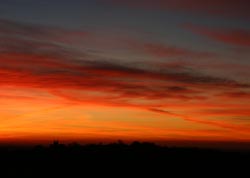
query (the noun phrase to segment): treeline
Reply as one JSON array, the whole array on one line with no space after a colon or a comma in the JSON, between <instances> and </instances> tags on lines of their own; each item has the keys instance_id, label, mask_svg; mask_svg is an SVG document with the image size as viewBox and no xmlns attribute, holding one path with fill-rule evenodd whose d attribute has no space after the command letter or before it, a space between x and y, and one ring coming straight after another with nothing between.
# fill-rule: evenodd
<instances>
[{"instance_id":1,"label":"treeline","mask_svg":"<svg viewBox=\"0 0 250 178\"><path fill-rule=\"evenodd\" d=\"M52 175L57 177L64 176L69 177L79 175L83 177L88 174L95 175L106 175L118 177L120 176L115 173L117 172L123 175L126 174L138 173L142 175L163 173L164 174L181 174L187 172L197 173L202 170L208 174L215 171L226 173L233 171L239 173L249 169L250 157L250 152L225 151L212 149L189 148L167 147L160 146L153 143L139 142L134 142L130 144L126 144L121 141L109 144L95 144L81 145L77 143L66 144L61 144L57 141L48 146L36 146L31 148L19 147L4 147L0 148L1 168L2 173L9 175L7 176L25 177L29 176L34 177L51 177Z\"/></svg>"}]
</instances>

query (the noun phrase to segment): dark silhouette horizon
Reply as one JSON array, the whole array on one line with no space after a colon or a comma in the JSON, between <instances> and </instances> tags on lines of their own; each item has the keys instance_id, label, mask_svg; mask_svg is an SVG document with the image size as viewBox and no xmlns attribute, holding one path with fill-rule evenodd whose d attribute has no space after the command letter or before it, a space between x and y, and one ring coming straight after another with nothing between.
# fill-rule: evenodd
<instances>
[{"instance_id":1,"label":"dark silhouette horizon","mask_svg":"<svg viewBox=\"0 0 250 178\"><path fill-rule=\"evenodd\" d=\"M112 143L87 144L83 145L76 142L68 144L62 144L59 140L54 140L50 145L40 145L25 147L0 147L1 168L2 174L12 177L28 176L33 177L48 177L48 175L59 176L99 175L103 176L107 175L117 177L116 171L120 171L120 174L128 175L134 173L139 173L144 176L150 173L154 175L161 174L166 170L169 175L174 174L179 174L173 170L191 171L197 174L196 169L200 171L218 171L226 173L232 171L245 171L250 159L250 150L246 151L236 151L191 147L173 147L161 146L154 143L134 141L134 142L127 144L120 140Z\"/></svg>"},{"instance_id":2,"label":"dark silhouette horizon","mask_svg":"<svg viewBox=\"0 0 250 178\"><path fill-rule=\"evenodd\" d=\"M54 142L56 141L61 144L68 145L68 144L77 143L83 146L85 145L94 144L101 144L105 145L122 142L123 143L129 145L135 142L148 143L152 143L158 146L165 147L177 147L194 148L192 147L203 149L214 149L225 150L246 151L250 150L250 141L234 141L202 140L173 140L159 141L137 140L125 140L121 139L113 140L115 139L109 140L104 139L86 140L75 140L53 139L49 139L47 140L41 140L43 141L35 140L14 140L2 142L0 142L0 147L34 147L38 145L41 145L46 147L50 145Z\"/></svg>"}]
</instances>

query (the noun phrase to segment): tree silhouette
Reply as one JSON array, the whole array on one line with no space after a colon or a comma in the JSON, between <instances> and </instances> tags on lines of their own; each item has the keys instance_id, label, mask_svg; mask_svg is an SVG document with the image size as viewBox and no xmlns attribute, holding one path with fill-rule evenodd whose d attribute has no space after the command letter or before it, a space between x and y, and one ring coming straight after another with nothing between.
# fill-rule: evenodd
<instances>
[{"instance_id":1,"label":"tree silhouette","mask_svg":"<svg viewBox=\"0 0 250 178\"><path fill-rule=\"evenodd\" d=\"M248 170L248 164L250 160L250 152L223 151L210 149L188 148L166 147L160 146L153 143L141 142L136 141L130 144L126 144L121 140L115 143L105 144L95 144L81 145L77 143L73 143L66 145L62 144L58 141L55 141L48 146L39 145L31 148L29 147L17 147L13 148L5 147L0 148L0 153L1 163L0 168L7 176L5 177L49 177L49 175L53 175L56 177L61 177L66 176L70 177L80 175L79 177L84 177L84 175L89 174L92 176L99 174L103 177L107 171L109 176L119 177L119 174L114 174L115 170L130 177L136 172L140 174L140 176L149 175L149 172L156 174L158 173L170 175L172 173L176 174L188 171L202 170L207 174L213 170L216 171L226 172L234 170L242 173L244 170ZM176 172L176 169L181 170Z\"/></svg>"}]
</instances>

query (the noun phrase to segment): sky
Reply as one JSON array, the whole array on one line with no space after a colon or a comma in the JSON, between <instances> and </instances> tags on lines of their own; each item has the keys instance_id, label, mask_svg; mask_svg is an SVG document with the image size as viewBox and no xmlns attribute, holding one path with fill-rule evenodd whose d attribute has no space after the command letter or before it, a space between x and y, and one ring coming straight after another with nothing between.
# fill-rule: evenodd
<instances>
[{"instance_id":1,"label":"sky","mask_svg":"<svg viewBox=\"0 0 250 178\"><path fill-rule=\"evenodd\" d=\"M0 0L0 142L36 141L57 139L74 141L85 140L132 140L163 141L172 140L233 141L250 142L250 5L248 0L213 0L207 1L193 0L60 0Z\"/></svg>"}]
</instances>

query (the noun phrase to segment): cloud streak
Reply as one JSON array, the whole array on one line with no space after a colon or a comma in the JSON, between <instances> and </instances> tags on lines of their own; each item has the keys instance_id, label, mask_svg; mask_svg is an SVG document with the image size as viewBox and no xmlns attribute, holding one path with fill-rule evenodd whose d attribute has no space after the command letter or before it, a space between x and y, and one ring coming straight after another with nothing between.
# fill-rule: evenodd
<instances>
[{"instance_id":1,"label":"cloud streak","mask_svg":"<svg viewBox=\"0 0 250 178\"><path fill-rule=\"evenodd\" d=\"M1 34L4 35L11 33L12 38L6 40L8 45L2 44L4 48L0 55L0 60L2 64L0 85L9 85L14 84L18 86L24 86L44 88L48 87L66 89L91 90L98 90L104 92L115 92L121 96L134 98L139 97L150 99L170 98L183 99L197 99L200 93L199 90L218 87L225 88L248 88L249 84L244 84L233 80L210 76L192 71L185 71L181 68L172 68L162 67L158 72L153 69L137 67L129 64L119 64L115 61L99 60L93 59L85 53L81 53L70 49L61 44L56 46L53 36L54 32L47 29L43 30L29 25L17 24L13 22L1 21L2 27L6 22L6 31L2 30ZM153 44L145 44L145 53L149 53L157 56L208 56L204 53L194 52L182 49L166 47L161 45ZM22 34L22 39L18 38L19 34ZM31 30L29 34L25 32ZM45 37L46 42L42 41ZM18 80L23 77L22 81Z\"/></svg>"},{"instance_id":2,"label":"cloud streak","mask_svg":"<svg viewBox=\"0 0 250 178\"><path fill-rule=\"evenodd\" d=\"M148 109L153 112L155 112L163 114L168 115L182 119L186 121L192 122L200 124L210 125L212 126L219 127L227 129L234 130L239 132L250 133L250 129L249 127L237 125L221 121L212 121L201 119L191 118L191 117L180 114L176 114L171 112L159 109L152 108ZM224 111L223 113L225 113Z\"/></svg>"},{"instance_id":3,"label":"cloud streak","mask_svg":"<svg viewBox=\"0 0 250 178\"><path fill-rule=\"evenodd\" d=\"M249 30L239 29L229 29L211 28L206 27L191 25L186 25L186 29L187 29L196 34L201 35L215 41L220 42L226 44L238 46L243 47L250 47L250 32Z\"/></svg>"},{"instance_id":4,"label":"cloud streak","mask_svg":"<svg viewBox=\"0 0 250 178\"><path fill-rule=\"evenodd\" d=\"M136 8L151 9L174 11L185 12L195 14L203 14L215 16L226 17L226 18L230 17L241 18L246 19L250 17L250 13L249 2L248 0L214 0L203 2L205 1L195 0L184 0L186 1L180 0L129 0L125 1L121 0L110 0L107 2L109 2L116 5L124 5L130 7Z\"/></svg>"},{"instance_id":5,"label":"cloud streak","mask_svg":"<svg viewBox=\"0 0 250 178\"><path fill-rule=\"evenodd\" d=\"M216 54L211 53L207 52L203 52L197 51L192 50L174 46L154 43L144 43L134 42L134 45L133 45L138 51L140 50L144 53L155 57L164 58L170 58L168 57L176 58L174 57L189 58L193 59L196 58L207 58L216 56Z\"/></svg>"},{"instance_id":6,"label":"cloud streak","mask_svg":"<svg viewBox=\"0 0 250 178\"><path fill-rule=\"evenodd\" d=\"M87 33L47 27L39 27L32 25L13 22L4 20L0 20L0 39L2 39L0 43L1 48L0 53L0 87L13 86L19 88L23 87L27 88L43 90L54 96L62 98L70 102L79 104L84 103L92 103L101 105L121 107L132 107L165 114L166 111L159 109L175 102L184 102L185 108L193 108L188 103L207 102L212 98L216 100L224 93L232 99L237 99L241 90L248 90L250 86L249 84L230 79L199 72L192 67L189 71L185 70L185 65L177 67L171 66L158 66L157 70L153 66L146 63L143 65L135 65L131 62L123 62L101 56L96 56L85 51L80 50L70 45L76 38L85 38ZM142 42L135 45L133 50L141 52L146 55L160 57L188 57L192 58L209 57L214 56L205 52L198 52L182 48L166 46L161 44L149 43ZM238 127L211 121L195 120L168 112L167 114L183 118L187 121L206 124L226 128L239 129ZM66 41L64 36L68 36ZM233 91L237 95L232 95Z\"/></svg>"}]
</instances>

